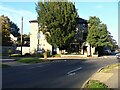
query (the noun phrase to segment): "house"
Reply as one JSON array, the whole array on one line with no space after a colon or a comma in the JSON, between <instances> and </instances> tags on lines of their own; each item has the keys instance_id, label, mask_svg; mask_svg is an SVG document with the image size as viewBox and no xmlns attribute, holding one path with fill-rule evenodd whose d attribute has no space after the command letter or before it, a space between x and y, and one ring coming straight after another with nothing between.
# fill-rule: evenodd
<instances>
[{"instance_id":1,"label":"house","mask_svg":"<svg viewBox=\"0 0 120 90\"><path fill-rule=\"evenodd\" d=\"M72 41L70 45L71 51L71 52L75 53L73 52L78 53L88 56L93 55L94 52L95 54L95 47L91 47L89 43L86 42L86 40L88 32L88 25L87 20L81 18L77 18L77 22L76 31L77 32L75 36L73 41Z\"/></svg>"},{"instance_id":2,"label":"house","mask_svg":"<svg viewBox=\"0 0 120 90\"><path fill-rule=\"evenodd\" d=\"M88 27L87 20L81 18L77 18L76 32L77 32L73 40L70 45L71 51L72 52L79 52L82 48L83 43L87 40L86 39L88 31Z\"/></svg>"},{"instance_id":3,"label":"house","mask_svg":"<svg viewBox=\"0 0 120 90\"><path fill-rule=\"evenodd\" d=\"M81 54L86 55L86 56L93 55L94 51L95 53L95 48L90 46L86 41L85 43L88 31L88 27L87 20L81 19L83 18L78 18L77 21L76 32L77 32L74 38L74 39L70 44L70 51L73 52L79 52L79 50ZM38 28L39 27L38 24L37 20L32 20L28 22L30 22L30 53L34 53L36 51L41 51L43 49L46 51L50 51L51 55L52 53L52 45L49 44L46 39L45 36L41 30L39 33ZM57 53L59 53L59 50L57 50Z\"/></svg>"},{"instance_id":4,"label":"house","mask_svg":"<svg viewBox=\"0 0 120 90\"><path fill-rule=\"evenodd\" d=\"M33 20L29 21L30 23L30 53L34 53L36 51L42 51L43 50L51 52L49 53L52 54L52 45L49 44L45 38L45 36L41 30L39 33L38 28L38 24L37 20Z\"/></svg>"},{"instance_id":5,"label":"house","mask_svg":"<svg viewBox=\"0 0 120 90\"><path fill-rule=\"evenodd\" d=\"M11 34L10 33L10 37L14 44L15 43L17 42L17 37L15 37Z\"/></svg>"}]
</instances>

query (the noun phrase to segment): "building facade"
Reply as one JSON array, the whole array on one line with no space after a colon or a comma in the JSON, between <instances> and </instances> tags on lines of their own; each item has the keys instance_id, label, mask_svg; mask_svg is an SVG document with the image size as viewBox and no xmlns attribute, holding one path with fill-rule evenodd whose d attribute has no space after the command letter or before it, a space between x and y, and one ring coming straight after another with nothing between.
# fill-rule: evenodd
<instances>
[{"instance_id":1,"label":"building facade","mask_svg":"<svg viewBox=\"0 0 120 90\"><path fill-rule=\"evenodd\" d=\"M86 42L87 35L88 31L88 25L87 20L80 18L78 18L77 21L76 30L76 34L74 38L71 42L70 45L70 50L72 53L76 52L80 52L81 54L86 55L88 56L93 55L94 51L95 53L95 48L90 46L89 43ZM30 23L30 53L34 53L36 51L43 51L41 50L49 51L52 55L52 45L49 44L46 39L45 36L42 31L39 31L38 26L39 28L37 20L33 20L29 21ZM56 50L58 51L60 50ZM56 52L58 53L60 52Z\"/></svg>"},{"instance_id":2,"label":"building facade","mask_svg":"<svg viewBox=\"0 0 120 90\"><path fill-rule=\"evenodd\" d=\"M45 37L45 36L41 30L39 33L38 24L37 20L33 20L29 21L30 23L30 53L34 53L35 51L42 52L42 50L47 51L51 52L50 53L51 55L52 51L52 47L47 41Z\"/></svg>"},{"instance_id":3,"label":"building facade","mask_svg":"<svg viewBox=\"0 0 120 90\"><path fill-rule=\"evenodd\" d=\"M91 47L89 43L86 42L86 40L88 32L88 25L87 20L80 18L78 18L77 21L76 30L76 34L73 41L72 41L70 45L71 51L71 52L76 53L82 54L88 56L92 55L90 56L92 56L94 52L95 54L95 47Z\"/></svg>"}]
</instances>

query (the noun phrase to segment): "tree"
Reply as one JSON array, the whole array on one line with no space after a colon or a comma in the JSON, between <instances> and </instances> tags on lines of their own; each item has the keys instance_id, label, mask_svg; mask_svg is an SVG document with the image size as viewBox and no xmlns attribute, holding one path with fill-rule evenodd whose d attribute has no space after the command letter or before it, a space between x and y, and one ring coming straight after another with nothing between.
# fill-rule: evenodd
<instances>
[{"instance_id":1,"label":"tree","mask_svg":"<svg viewBox=\"0 0 120 90\"><path fill-rule=\"evenodd\" d=\"M0 15L0 21L1 27L0 31L2 34L2 45L3 45L7 46L12 44L12 42L10 38L10 19L6 16L2 15L1 17Z\"/></svg>"},{"instance_id":2,"label":"tree","mask_svg":"<svg viewBox=\"0 0 120 90\"><path fill-rule=\"evenodd\" d=\"M13 36L18 37L20 35L19 30L20 30L16 24L14 22L10 21L10 29L11 27L10 32Z\"/></svg>"},{"instance_id":3,"label":"tree","mask_svg":"<svg viewBox=\"0 0 120 90\"><path fill-rule=\"evenodd\" d=\"M113 39L113 37L109 31L108 32L108 36L112 45L111 48L112 49L114 50L118 48L118 47L117 43L115 39Z\"/></svg>"},{"instance_id":4,"label":"tree","mask_svg":"<svg viewBox=\"0 0 120 90\"><path fill-rule=\"evenodd\" d=\"M66 2L38 2L38 6L37 6L36 10L38 14L38 21L40 26L40 30L44 31L43 32L43 33L48 32L51 34L49 36L47 33L46 37L47 41L52 45L55 47L59 47L62 51L62 49L66 49L70 46L69 45L75 34L76 20L76 18L78 18L77 12L75 8L75 5L71 2L69 2L66 0ZM46 25L47 27L45 30Z\"/></svg>"},{"instance_id":5,"label":"tree","mask_svg":"<svg viewBox=\"0 0 120 90\"><path fill-rule=\"evenodd\" d=\"M30 44L30 34L26 35L28 34L24 34L23 36L22 34L22 45L25 46L29 46ZM19 46L21 42L21 36L19 35L17 39L17 42Z\"/></svg>"},{"instance_id":6,"label":"tree","mask_svg":"<svg viewBox=\"0 0 120 90\"><path fill-rule=\"evenodd\" d=\"M94 16L95 17L90 17L88 21L88 31L87 42L91 44L91 46L97 47L96 48L96 49L100 55L102 52L103 47L107 46L112 47L113 43L112 45L111 40L108 33L106 24L103 24L98 17Z\"/></svg>"},{"instance_id":7,"label":"tree","mask_svg":"<svg viewBox=\"0 0 120 90\"><path fill-rule=\"evenodd\" d=\"M14 23L11 21L10 20L7 16L1 15L0 18L0 26L1 24L0 29L0 34L2 34L2 45L4 46L8 46L13 44L12 40L11 42L10 34L11 34L16 37L18 37L20 35L18 26Z\"/></svg>"}]
</instances>

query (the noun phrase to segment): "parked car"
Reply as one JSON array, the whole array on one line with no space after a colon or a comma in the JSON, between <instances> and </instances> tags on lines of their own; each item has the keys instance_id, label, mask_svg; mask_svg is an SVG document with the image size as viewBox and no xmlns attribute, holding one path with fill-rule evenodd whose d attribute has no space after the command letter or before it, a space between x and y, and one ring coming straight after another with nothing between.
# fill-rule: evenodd
<instances>
[{"instance_id":1,"label":"parked car","mask_svg":"<svg viewBox=\"0 0 120 90\"><path fill-rule=\"evenodd\" d=\"M108 50L104 50L104 54L106 55L110 55L111 54L111 50L107 49Z\"/></svg>"},{"instance_id":2,"label":"parked car","mask_svg":"<svg viewBox=\"0 0 120 90\"><path fill-rule=\"evenodd\" d=\"M116 55L116 58L119 59L120 59L120 53L119 51Z\"/></svg>"}]
</instances>

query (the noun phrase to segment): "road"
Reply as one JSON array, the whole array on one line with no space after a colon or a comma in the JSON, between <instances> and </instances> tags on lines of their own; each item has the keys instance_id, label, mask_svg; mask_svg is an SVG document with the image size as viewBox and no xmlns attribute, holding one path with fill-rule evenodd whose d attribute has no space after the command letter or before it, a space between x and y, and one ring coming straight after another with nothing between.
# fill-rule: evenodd
<instances>
[{"instance_id":1,"label":"road","mask_svg":"<svg viewBox=\"0 0 120 90\"><path fill-rule=\"evenodd\" d=\"M104 66L115 63L119 62L116 60L118 59L112 58L101 59L87 60L82 61L80 60L70 60L58 61L45 63L41 63L28 65L19 66L7 68L4 68L2 71L2 88L80 88L87 79L99 69Z\"/></svg>"}]
</instances>

